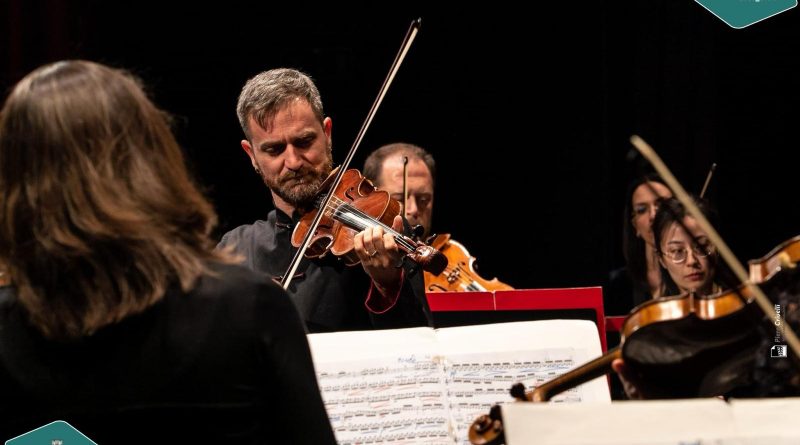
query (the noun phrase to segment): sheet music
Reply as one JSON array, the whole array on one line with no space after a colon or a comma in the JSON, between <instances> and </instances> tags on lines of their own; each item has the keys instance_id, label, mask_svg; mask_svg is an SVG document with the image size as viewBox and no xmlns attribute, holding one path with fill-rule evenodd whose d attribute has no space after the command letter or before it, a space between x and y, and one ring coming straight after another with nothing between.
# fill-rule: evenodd
<instances>
[{"instance_id":1,"label":"sheet music","mask_svg":"<svg viewBox=\"0 0 800 445\"><path fill-rule=\"evenodd\" d=\"M437 331L424 328L308 335L318 380L337 440L341 444L371 443L380 444L445 444L466 443L466 431L478 415L487 413L492 404L511 401L509 389L514 382L521 381L528 387L547 380L601 354L597 330L591 322L576 320L558 320L499 324L441 329ZM560 401L610 400L605 380L598 379L555 398Z\"/></svg>"},{"instance_id":2,"label":"sheet music","mask_svg":"<svg viewBox=\"0 0 800 445\"><path fill-rule=\"evenodd\" d=\"M521 382L528 388L549 380L576 366L575 351L567 348L538 351L510 351L494 354L467 354L448 356L445 365L448 405L453 422L458 443L469 444L467 433L472 422L480 415L488 413L492 405L513 402L508 389L516 382ZM578 387L555 397L553 402L579 402L582 398L582 391Z\"/></svg>"},{"instance_id":3,"label":"sheet music","mask_svg":"<svg viewBox=\"0 0 800 445\"><path fill-rule=\"evenodd\" d=\"M394 444L453 444L449 421L445 383L442 363L437 357L411 355L376 360L321 364L317 369L318 380L323 397L337 440L341 444L375 443Z\"/></svg>"},{"instance_id":4,"label":"sheet music","mask_svg":"<svg viewBox=\"0 0 800 445\"><path fill-rule=\"evenodd\" d=\"M591 322L583 320L543 320L539 321L504 323L439 329L435 334L439 352L455 363L454 359L461 356L484 357L479 360L485 363L495 363L494 357L515 358L519 361L566 360L571 359L572 363L544 364L549 367L555 367L563 371L585 363L602 355L602 351L596 326ZM606 377L599 377L573 390L571 394L581 393L569 400L588 402L611 402ZM560 374L554 369L547 369L551 374L545 380ZM566 400L563 396L555 400ZM532 382L525 381L526 387Z\"/></svg>"}]
</instances>

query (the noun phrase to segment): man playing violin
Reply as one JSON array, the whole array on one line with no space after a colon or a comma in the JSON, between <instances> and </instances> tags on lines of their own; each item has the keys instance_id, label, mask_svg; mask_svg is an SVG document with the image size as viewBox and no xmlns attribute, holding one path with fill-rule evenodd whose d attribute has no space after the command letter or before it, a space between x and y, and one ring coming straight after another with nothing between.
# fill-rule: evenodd
<instances>
[{"instance_id":1,"label":"man playing violin","mask_svg":"<svg viewBox=\"0 0 800 445\"><path fill-rule=\"evenodd\" d=\"M364 175L372 180L380 189L388 191L392 198L405 204L404 213L410 224L414 226L419 225L423 228L422 238L426 238L430 233L431 228L434 193L435 162L433 157L421 147L407 143L393 143L381 147L371 153L364 164ZM405 175L403 157L407 157L408 161ZM404 177L406 178L406 196L404 201L404 189L403 185Z\"/></svg>"},{"instance_id":2,"label":"man playing violin","mask_svg":"<svg viewBox=\"0 0 800 445\"><path fill-rule=\"evenodd\" d=\"M237 112L245 137L241 144L255 170L270 190L275 209L268 214L267 219L238 227L224 235L218 247L230 247L245 258L246 266L279 279L285 273L296 249L291 243L292 231L303 214L312 209L322 183L332 171L332 119L324 116L320 94L310 77L296 70L281 68L263 72L247 81L239 96ZM314 260L303 259L288 290L311 332L363 329L373 327L404 327L430 324L430 312L424 297L422 277L414 268L403 264L403 256L392 237L376 225L357 234L354 239L354 249L363 267L363 272L356 268L350 268L330 254ZM403 219L398 215L391 226L395 231L403 231Z\"/></svg>"},{"instance_id":3,"label":"man playing violin","mask_svg":"<svg viewBox=\"0 0 800 445\"><path fill-rule=\"evenodd\" d=\"M412 144L400 142L382 146L371 153L366 160L364 166L364 176L372 180L377 187L390 193L391 197L405 204L404 213L410 224L423 227L420 234L423 240L430 236L434 198L434 185L436 169L435 161L431 154L421 147ZM461 244L451 239L449 234L441 234L429 243L448 257L450 265L441 275L435 275L429 272L425 273L425 288L427 292L444 291L486 291L508 289L512 287L495 279L487 280L482 278L473 270L458 270L459 264L470 260L469 254Z\"/></svg>"}]
</instances>

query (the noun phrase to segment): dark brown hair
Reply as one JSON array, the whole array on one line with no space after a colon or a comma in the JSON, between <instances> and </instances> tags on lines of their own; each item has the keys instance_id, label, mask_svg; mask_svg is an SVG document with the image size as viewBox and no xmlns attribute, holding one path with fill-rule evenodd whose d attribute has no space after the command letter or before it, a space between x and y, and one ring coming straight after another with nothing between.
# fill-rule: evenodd
<instances>
[{"instance_id":1,"label":"dark brown hair","mask_svg":"<svg viewBox=\"0 0 800 445\"><path fill-rule=\"evenodd\" d=\"M208 272L208 261L229 261L227 254L214 252L209 234L216 222L216 213L189 176L181 150L172 134L165 114L153 105L135 79L121 71L88 61L65 61L44 66L30 73L15 86L0 113L0 263L5 263L17 289L17 297L35 325L46 337L64 339L80 337L148 308L162 298L168 286L178 283L185 292L191 289L199 275Z\"/></svg>"},{"instance_id":2,"label":"dark brown hair","mask_svg":"<svg viewBox=\"0 0 800 445\"><path fill-rule=\"evenodd\" d=\"M632 223L632 218L634 214L633 202L633 196L638 187L649 182L655 182L667 187L665 183L659 176L654 173L649 173L636 179L629 184L626 194L626 200L623 215L623 254L626 262L626 266L629 273L635 289L642 293L650 295L650 287L647 277L647 265L645 241L636 234L636 230Z\"/></svg>"},{"instance_id":3,"label":"dark brown hair","mask_svg":"<svg viewBox=\"0 0 800 445\"><path fill-rule=\"evenodd\" d=\"M685 208L679 200L673 197L664 199L661 205L655 215L652 225L656 249L659 255L665 254L661 250L661 243L668 228L674 223L683 221L685 217L692 216ZM664 267L660 266L662 280L661 291L662 296L680 295L680 290L675 282ZM692 200L701 212L712 225L716 225L717 219L717 213L707 200L692 197ZM708 256L708 266L710 273L716 273L717 263L717 254Z\"/></svg>"}]
</instances>

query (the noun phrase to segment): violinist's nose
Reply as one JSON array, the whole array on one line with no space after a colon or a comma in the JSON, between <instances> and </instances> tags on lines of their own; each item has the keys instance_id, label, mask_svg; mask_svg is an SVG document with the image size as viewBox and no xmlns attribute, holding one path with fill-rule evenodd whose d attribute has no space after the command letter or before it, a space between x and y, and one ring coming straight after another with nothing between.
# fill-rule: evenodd
<instances>
[{"instance_id":1,"label":"violinist's nose","mask_svg":"<svg viewBox=\"0 0 800 445\"><path fill-rule=\"evenodd\" d=\"M406 200L406 207L405 212L407 217L411 217L416 218L419 210L416 201L415 197L410 194Z\"/></svg>"},{"instance_id":2,"label":"violinist's nose","mask_svg":"<svg viewBox=\"0 0 800 445\"><path fill-rule=\"evenodd\" d=\"M297 150L292 144L286 147L283 153L284 157L284 166L288 169L294 171L298 171L302 167L303 163L303 158Z\"/></svg>"},{"instance_id":3,"label":"violinist's nose","mask_svg":"<svg viewBox=\"0 0 800 445\"><path fill-rule=\"evenodd\" d=\"M649 208L649 220L651 224L654 220L658 207L657 205L650 205Z\"/></svg>"},{"instance_id":4,"label":"violinist's nose","mask_svg":"<svg viewBox=\"0 0 800 445\"><path fill-rule=\"evenodd\" d=\"M688 249L687 254L686 265L690 267L692 267L698 264L699 264L699 257L695 254L694 249Z\"/></svg>"}]
</instances>

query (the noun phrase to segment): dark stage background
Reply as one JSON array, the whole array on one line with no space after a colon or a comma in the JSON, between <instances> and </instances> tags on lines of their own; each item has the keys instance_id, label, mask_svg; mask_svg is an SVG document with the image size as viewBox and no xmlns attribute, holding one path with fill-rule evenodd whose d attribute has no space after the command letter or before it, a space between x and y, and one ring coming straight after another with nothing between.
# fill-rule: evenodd
<instances>
[{"instance_id":1,"label":"dark stage background","mask_svg":"<svg viewBox=\"0 0 800 445\"><path fill-rule=\"evenodd\" d=\"M359 129L412 18L422 17L422 30L366 138L354 166L360 167L369 151L387 142L410 141L429 149L439 164L433 229L453 233L479 260L484 277L496 276L519 288L565 287L603 284L609 270L622 264L620 248L624 189L635 173L635 162L627 161L629 135L636 133L652 144L687 188L698 193L711 162L720 164L708 195L721 211L720 231L742 261L761 256L783 240L800 233L795 187L798 164L798 79L800 75L800 31L797 8L739 31L729 27L690 0L600 1L585 6L563 1L528 5L535 13L523 13L492 2L475 9L460 8L443 13L404 4L384 4L381 11L302 5L277 8L262 1L258 6L228 1L210 7L134 2L4 0L2 6L1 87L5 95L14 82L36 66L63 58L85 58L129 69L146 81L157 104L176 116L176 131L195 172L219 211L219 233L265 216L272 206L267 191L256 176L239 144L242 135L235 114L236 97L246 79L265 69L283 66L299 67L316 79L334 126L334 157L340 162Z\"/></svg>"}]
</instances>

